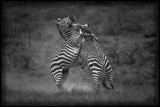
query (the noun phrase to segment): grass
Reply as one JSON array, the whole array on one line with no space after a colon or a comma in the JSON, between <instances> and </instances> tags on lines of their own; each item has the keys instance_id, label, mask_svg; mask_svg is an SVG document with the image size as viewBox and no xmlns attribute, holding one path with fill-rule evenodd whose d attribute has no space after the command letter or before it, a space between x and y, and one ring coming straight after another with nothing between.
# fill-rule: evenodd
<instances>
[{"instance_id":1,"label":"grass","mask_svg":"<svg viewBox=\"0 0 160 107\"><path fill-rule=\"evenodd\" d=\"M82 87L86 84L88 84L88 88L91 81L91 80L84 83L83 84L83 80L80 80L80 77L75 78L73 77L77 75L75 74L71 75L71 77L63 84L69 84L64 87L66 90L56 93L54 91L54 84L53 80L50 76L49 74L39 78L25 74L15 73L8 73L8 75L6 75L6 81L4 89L4 93L2 94L3 102L4 105L12 105L16 106L23 105L33 106L48 105L56 106L65 105L69 106L82 105L89 105L87 106L94 105L92 106L101 105L156 105L158 97L156 96L157 92L154 86L156 85L146 84L148 83L142 84L125 84L122 82L115 81L115 89L113 90L109 90L103 89L101 86L101 90L97 93L93 91L87 91ZM67 87L71 84L75 85L72 89L67 91ZM81 84L81 89L77 88L78 84ZM77 68L73 69L76 70ZM125 77L124 80L126 81ZM119 79L122 77L118 78Z\"/></svg>"},{"instance_id":2,"label":"grass","mask_svg":"<svg viewBox=\"0 0 160 107\"><path fill-rule=\"evenodd\" d=\"M71 92L59 92L61 93L48 92L32 90L17 90L7 89L5 98L6 102L5 104L8 105L52 105L54 106L59 105L66 105L70 106L77 105L95 105L93 106L100 105L133 105L142 105L140 104L147 105L152 105L157 101L154 101L155 96L153 96L154 94L153 88L152 86L144 85L142 86L138 86L126 87L128 86L121 88L123 89L113 90L109 91L109 90L102 92L95 93L75 90Z\"/></svg>"}]
</instances>

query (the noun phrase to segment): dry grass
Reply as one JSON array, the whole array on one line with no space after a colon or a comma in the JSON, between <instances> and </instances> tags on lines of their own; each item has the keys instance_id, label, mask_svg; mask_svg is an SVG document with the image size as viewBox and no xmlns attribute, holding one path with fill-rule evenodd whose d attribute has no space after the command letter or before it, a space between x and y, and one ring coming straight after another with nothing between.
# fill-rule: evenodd
<instances>
[{"instance_id":1,"label":"dry grass","mask_svg":"<svg viewBox=\"0 0 160 107\"><path fill-rule=\"evenodd\" d=\"M132 86L120 86L115 89L116 90L108 91L102 91L98 93L89 92L78 90L77 91L75 90L71 92L64 92L58 93L43 91L34 90L26 89L22 90L17 90L7 89L6 92L5 98L4 98L6 102L4 103L7 105L120 105L118 104L123 105L153 105L157 103L156 98L157 100L157 98L154 91L153 86L147 85L139 86L141 85L134 86L136 85Z\"/></svg>"},{"instance_id":2,"label":"dry grass","mask_svg":"<svg viewBox=\"0 0 160 107\"><path fill-rule=\"evenodd\" d=\"M4 99L6 100L5 104L8 105L54 105L52 106L59 105L70 105L68 106L75 105L119 105L156 105L157 101L157 98L154 92L153 86L145 85L141 86L122 86L117 88L117 89L110 91L104 91L94 94L96 93L81 91L80 90L69 92L64 92L58 93L41 91L33 90L16 90L8 89L6 90L6 94Z\"/></svg>"},{"instance_id":3,"label":"dry grass","mask_svg":"<svg viewBox=\"0 0 160 107\"><path fill-rule=\"evenodd\" d=\"M67 89L59 93L55 93L54 90L54 82L50 75L48 74L45 76L39 78L31 76L25 74L13 73L9 73L5 78L5 93L3 97L4 100L6 105L59 105L70 105L68 106L75 105L95 105L93 106L100 105L156 105L157 103L157 92L155 89L155 85L147 84L149 83L142 84L136 83L138 84L126 84L122 82L127 80L127 83L130 79L129 80L125 79L123 75L123 77L118 77L118 80L121 80L121 78L124 78L122 81L115 81L115 89L113 90L109 90L103 89L101 86L101 91L97 92L96 94L93 90L92 92L93 85L91 80L86 80L86 82L85 82L81 79L82 77L77 78L73 78L79 75L73 73L65 83L64 88ZM75 70L80 68L75 68L71 70ZM79 87L77 86L82 85Z\"/></svg>"}]
</instances>

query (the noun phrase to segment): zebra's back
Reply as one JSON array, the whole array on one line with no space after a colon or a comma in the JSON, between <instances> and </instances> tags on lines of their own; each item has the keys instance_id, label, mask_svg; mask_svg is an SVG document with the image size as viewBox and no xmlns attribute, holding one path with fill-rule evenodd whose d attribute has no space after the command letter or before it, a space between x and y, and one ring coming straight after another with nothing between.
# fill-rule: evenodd
<instances>
[{"instance_id":1,"label":"zebra's back","mask_svg":"<svg viewBox=\"0 0 160 107\"><path fill-rule=\"evenodd\" d=\"M84 59L86 60L84 61L87 61L89 57L94 57L99 60L102 65L104 65L105 62L104 61L105 57L107 57L101 48L99 44L92 41L91 41L89 37L86 37L85 39L85 43L84 43L80 52L80 56Z\"/></svg>"}]
</instances>

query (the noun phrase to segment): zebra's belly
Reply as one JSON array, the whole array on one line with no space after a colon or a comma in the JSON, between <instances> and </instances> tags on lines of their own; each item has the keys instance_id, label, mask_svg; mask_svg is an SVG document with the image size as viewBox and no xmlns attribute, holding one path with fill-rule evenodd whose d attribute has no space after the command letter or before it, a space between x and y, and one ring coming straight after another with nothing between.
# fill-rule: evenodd
<instances>
[{"instance_id":1,"label":"zebra's belly","mask_svg":"<svg viewBox=\"0 0 160 107\"><path fill-rule=\"evenodd\" d=\"M77 58L73 59L75 60L70 61L70 62L65 64L61 64L62 68L64 69L68 69L72 67L74 65Z\"/></svg>"},{"instance_id":2,"label":"zebra's belly","mask_svg":"<svg viewBox=\"0 0 160 107\"><path fill-rule=\"evenodd\" d=\"M76 50L72 51L72 55L71 53L69 54L67 54L60 57L64 57L63 58L61 62L65 62L63 63L61 63L62 68L66 68L65 69L69 68L73 66L77 59L79 54L79 50L74 49Z\"/></svg>"}]
</instances>

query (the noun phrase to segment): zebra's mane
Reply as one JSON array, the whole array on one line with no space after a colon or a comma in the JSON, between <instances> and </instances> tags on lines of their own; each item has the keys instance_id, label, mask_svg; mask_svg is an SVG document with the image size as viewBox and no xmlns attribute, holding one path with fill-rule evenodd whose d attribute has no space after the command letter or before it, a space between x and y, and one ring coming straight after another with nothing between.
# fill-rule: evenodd
<instances>
[{"instance_id":1,"label":"zebra's mane","mask_svg":"<svg viewBox=\"0 0 160 107\"><path fill-rule=\"evenodd\" d=\"M88 30L84 28L80 28L82 29L82 33L86 34L84 33L88 34L85 36L84 35L85 39L89 36L90 37L92 41L98 43L98 38L95 34L94 36L93 33L92 33Z\"/></svg>"}]
</instances>

